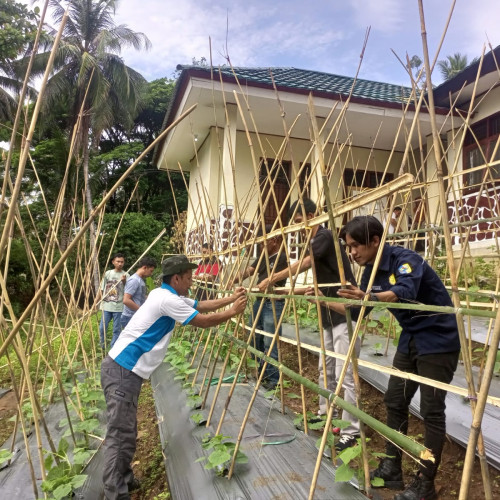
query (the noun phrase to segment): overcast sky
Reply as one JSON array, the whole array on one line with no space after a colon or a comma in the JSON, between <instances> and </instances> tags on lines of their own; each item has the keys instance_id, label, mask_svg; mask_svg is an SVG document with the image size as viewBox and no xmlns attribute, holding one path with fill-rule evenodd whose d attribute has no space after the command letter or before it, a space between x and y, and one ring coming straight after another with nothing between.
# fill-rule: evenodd
<instances>
[{"instance_id":1,"label":"overcast sky","mask_svg":"<svg viewBox=\"0 0 500 500\"><path fill-rule=\"evenodd\" d=\"M116 21L147 35L153 46L149 52L126 51L122 54L127 64L140 72L149 80L160 77L172 77L176 64L190 64L193 57L210 59L209 37L212 44L213 64L223 64L226 52L234 66L289 67L316 70L353 77L358 65L366 29L372 26L360 74L361 78L409 85L407 76L391 50L395 51L400 57L422 55L421 32L417 0L190 0L119 0ZM470 59L481 54L483 46L489 40L494 47L500 44L500 0L457 0L453 16L440 57L459 52L467 54ZM451 6L452 0L424 0L424 4L430 53L434 55ZM433 78L435 84L442 80L437 71Z\"/></svg>"},{"instance_id":2,"label":"overcast sky","mask_svg":"<svg viewBox=\"0 0 500 500\"><path fill-rule=\"evenodd\" d=\"M366 28L372 26L360 74L362 78L405 84L409 83L404 71L390 49L392 49L402 58L416 54L422 56L421 32L417 0L225 0L120 0L116 21L146 34L154 45L150 52L126 51L123 55L127 63L139 71L149 80L164 76L171 76L177 64L189 64L193 58L210 57L209 39L211 37L213 64L222 64L227 50L233 66L282 66L323 71L341 75L354 76L358 65ZM500 44L500 0L457 0L453 16L440 57L459 52L467 54L470 59L481 53L484 44L490 41L493 47ZM434 55L443 31L452 2L448 0L424 0L424 5L430 54ZM437 84L441 79L437 72L434 77Z\"/></svg>"}]
</instances>

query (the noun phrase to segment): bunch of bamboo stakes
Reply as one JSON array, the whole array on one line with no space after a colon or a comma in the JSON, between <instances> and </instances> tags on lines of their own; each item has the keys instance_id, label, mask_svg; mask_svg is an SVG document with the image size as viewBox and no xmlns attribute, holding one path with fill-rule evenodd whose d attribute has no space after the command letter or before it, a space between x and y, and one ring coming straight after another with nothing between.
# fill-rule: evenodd
<instances>
[{"instance_id":1,"label":"bunch of bamboo stakes","mask_svg":"<svg viewBox=\"0 0 500 500\"><path fill-rule=\"evenodd\" d=\"M350 97L335 105L321 128L317 124L312 96L305 112L310 116L311 138L309 151L304 158L293 157L292 139L295 120L287 121L283 109L283 141L276 151L259 132L243 87L233 94L243 122L254 169L254 182L245 194L234 190L234 158L232 178L223 178L224 193L234 191L234 198L222 200L221 205L234 205L234 244L228 248L222 244L217 207L213 207L202 179L189 193L189 202L194 214L194 228L201 228L197 239L212 243L215 256L224 264L219 277L219 294L230 293L229 285L241 270L249 266L253 247L268 238L282 237L281 251L289 261L293 242L294 256L301 262L310 250L311 227L326 222L332 230L337 251L340 244L337 231L343 217L349 217L362 207L373 207L376 200L389 199L388 215L397 204L403 207L402 217L411 212L412 201L419 198L425 207L426 223L392 235L388 240L412 246L418 239L426 242L425 255L431 265L444 261L454 303L454 308L390 304L393 308L398 306L437 313L456 313L458 321L467 388L452 386L356 359L353 345L363 326L360 320L349 333L352 340L347 356L325 351L322 335L320 348L302 343L297 315L296 288L304 283L303 275L290 275L288 287L276 295L273 290L255 291L256 277L252 275L248 282L249 297L285 298L286 306L295 319L295 340L273 337L271 346L285 342L296 346L298 373L253 348L253 338L257 331L255 323L240 318L208 333L180 329L175 333L193 342L192 364L199 359L192 382L193 387L198 383L204 359L209 356L202 382L213 379L216 367L222 364L207 423L211 420L231 351L239 352L241 360L217 428L219 434L240 372L245 368L245 353L250 352L279 367L281 375L300 383L305 432L307 428L305 387L326 396L331 403L327 419L331 419L334 405L344 408L417 459L429 456L422 446L396 433L356 408L351 407L339 397L347 363L333 395L303 376L302 348L322 354L351 362L355 377L358 401L362 400L358 372L359 365L441 388L470 398L473 418L459 498L466 500L469 490L475 452L480 460L485 498L492 498L483 440L480 428L485 403L500 406L500 401L488 395L500 334L496 303L499 295L499 277L493 287L482 294L490 297L490 309L482 309L473 301L482 292L468 291L468 280L474 273L469 242L473 226L481 222L449 224L444 209L431 214L429 206L446 207L452 199L458 213L463 202L458 155L444 177L441 166L450 148L461 149L464 133L479 102L485 97L472 97L470 107L454 128L453 139L443 146L434 115L431 74L440 49L431 63L427 49L423 10L420 2L427 94L422 91L421 75L414 76L409 72L413 93L403 109L398 135L405 137L405 148L398 177L393 181L383 184L392 157L396 150L396 137L388 162L380 172L380 186L354 198L349 196L351 189L362 190L354 174L352 186L330 186L333 172L343 174L346 168L365 173L368 166L356 164L351 153L355 140L352 133L346 141L339 140L340 129L345 129ZM11 148L5 161L0 210L1 240L0 357L2 380L10 380L18 405L12 440L5 445L13 450L15 434L22 433L33 486L34 499L39 497L39 477L46 478L42 445L44 438L52 452L58 448L48 430L41 394L47 394L49 403L57 396L62 400L74 442L71 416L83 417L76 372L82 369L94 379L100 370L95 304L78 307L76 297L90 295L93 285L93 263L97 261L102 241L97 236L96 245L89 245L90 230L99 235L107 202L146 154L181 121L189 118L194 106L172 123L132 165L98 205L89 210L85 203L85 191L66 193L69 184L65 178L56 206L45 206L49 228L46 234L39 234L34 217L27 227L21 218L20 205L30 214L28 195L22 192L23 175L27 166L37 175L36 165L30 158L30 147L54 57L67 16L62 21L33 112L23 120L28 125L23 132L18 130L29 78L28 70L11 138ZM8 282L19 277L8 275L12 236L15 232L23 240L27 252L35 294L19 318L15 314L9 297ZM281 216L294 192L299 200L305 198L298 181L308 161L312 164L306 182L319 195L315 201L327 211L306 223L283 225L284 217L278 216L271 232L267 232L262 215L270 204ZM490 318L486 344L493 347L483 351L478 378L472 372L471 317ZM64 195L74 200L73 238L66 249L61 249L59 240ZM286 156L291 157L292 171L288 198L279 205L274 189L281 162ZM419 113L423 106L429 111L433 128L433 146L425 154L419 128ZM234 456L237 452L262 378L260 374L240 429ZM497 162L481 165L482 181L477 190L493 185L492 171ZM318 455L316 469L310 485L310 499L314 494L318 472L327 436L326 427ZM362 426L362 444L366 493L370 493L366 444ZM432 154L438 167L435 177L426 179L424 165ZM276 161L266 165L264 186L259 179L261 158L268 158L270 148ZM31 248L27 234L35 234L43 253L38 259ZM64 384L66 370L73 383L75 398L70 397ZM21 143L21 154L17 165L12 165L14 145ZM461 251L454 257L451 230L461 243ZM210 384L201 383L200 395L206 403ZM229 342L230 348L224 359L219 359L223 341ZM491 259L499 257L498 238L494 238ZM33 417L27 420L24 407L28 398ZM269 255L265 250L258 257L269 268ZM29 447L28 437L34 430L36 451ZM459 273L465 274L465 289L458 289ZM307 277L317 292L318 284L314 272ZM416 182L409 165L420 165L415 175L422 181ZM258 200L258 209L250 214L251 199ZM420 147L412 150L411 139L417 135ZM436 186L440 203L430 203ZM410 105L415 107L412 120L407 117ZM306 235L299 245L297 235L301 230ZM491 218L483 221L494 225L500 221ZM284 401L283 384L280 384L282 406ZM478 208L476 203L471 219L475 219ZM215 231L210 232L211 222L215 220ZM334 145L326 157L327 144ZM46 3L39 24L44 22ZM375 305L365 300L362 307ZM234 473L234 460L228 476ZM447 120L458 119L450 113Z\"/></svg>"}]
</instances>

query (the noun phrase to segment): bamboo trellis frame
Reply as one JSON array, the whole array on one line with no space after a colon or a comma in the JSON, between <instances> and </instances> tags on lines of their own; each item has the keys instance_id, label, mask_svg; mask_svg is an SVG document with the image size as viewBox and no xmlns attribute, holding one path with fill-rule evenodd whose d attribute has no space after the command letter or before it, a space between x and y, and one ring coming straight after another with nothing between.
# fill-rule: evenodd
<instances>
[{"instance_id":1,"label":"bamboo trellis frame","mask_svg":"<svg viewBox=\"0 0 500 500\"><path fill-rule=\"evenodd\" d=\"M313 135L305 155L298 157L293 132L299 117L286 118L279 91L273 81L275 96L281 111L283 131L277 148L259 129L244 88L239 81L233 93L235 111L224 101L225 124L216 124L220 160L230 166L226 177L223 169L221 205L233 205L237 237L233 244L223 247L216 203L209 195L209 188L201 178L190 190L183 168L179 165L189 193L195 227L205 226L198 238L214 242L213 254L226 263L221 272L218 293L228 293L227 284L253 260L249 249L269 238L282 237L281 251L291 260L287 240L301 230L308 232L305 245L295 247L299 263L306 257L311 227L328 222L333 229L340 224L342 217L386 197L393 208L401 200L404 215L411 212L411 202L418 198L426 207L429 227L409 227L387 237L388 241L399 238L409 244L422 235L429 243L426 256L431 263L444 262L451 284L454 308L436 308L434 313L453 312L459 317L482 317L491 319L486 344L493 347L484 350L481 361L481 379L475 380L471 368L471 338L461 326L462 353L469 383L467 388L451 386L354 359L354 339L346 356L303 343L297 319L299 276L289 273L290 286L285 295L255 292L256 276L250 278L248 295L253 298L285 299L295 319L295 339L286 339L259 331L253 321L246 323L243 317L234 323L229 321L219 330L211 330L207 336L183 329L177 334L187 336L194 346L191 364L197 363L192 387L202 380L199 392L205 405L217 365L222 365L209 412L207 426L211 420L231 352L239 352L241 359L228 397L223 404L228 409L241 370L247 372L245 364L247 350L278 367L281 381L284 375L300 383L304 430L308 432L305 387L321 392L330 399L329 418L335 404L344 404L338 397L342 376L334 396L303 378L302 348L394 375L401 376L470 397L473 420L460 494L461 499L467 498L476 445L479 452L486 498L492 498L480 428L485 403L500 407L500 400L488 395L500 333L498 301L500 279L498 275L494 288L481 296L491 299L487 312L469 298L482 293L469 290L467 280L463 291L458 285L459 271L470 272L465 264L472 259L470 238L497 232L498 217L451 224L440 210L430 213L429 202L438 195L442 209L452 200L457 210L463 206L460 168L457 155L446 176L441 170L441 163L448 157L439 136L440 131L433 116L431 69L436 63L438 52L431 63L426 45L423 12L421 8L424 55L429 92L426 96L418 88L420 75L415 79L409 70L413 94L401 109L402 117L386 164L377 169L383 180L392 168L398 135L405 137L405 146L397 179L353 198L332 185L334 173L342 177L347 167L366 173L369 164L359 166L355 159L355 131L350 130L346 141L340 141L340 130L347 127L346 116L349 110L349 99L333 104L330 114L319 128L312 99L308 110ZM89 259L86 232L94 220L101 224L107 201L148 150L163 139L175 125L190 114L192 107L170 126L132 165L92 213L73 214L72 226L81 228L66 251L61 252L57 235L62 223L62 197L66 188L67 178L55 207L45 206L50 229L46 237L38 233L33 218L29 227L24 227L18 209L22 202L21 181L43 93L43 85L23 143L23 153L16 170L16 183L11 182L10 155L6 166L0 206L1 254L6 256L0 275L1 299L0 357L5 355L5 363L0 369L8 369L19 405L16 430L19 426L27 444L28 430L22 407L26 390L30 398L41 470L35 472L29 449L26 445L35 496L39 494L35 477L46 475L41 449L42 436L46 436L53 451L55 446L43 418L41 395L48 388L51 395L59 390L68 418L72 410L82 419L82 405L73 368L79 361L91 375L98 371L95 324L90 310L78 311L74 300L79 287L85 293L92 288L92 275L86 263ZM11 308L7 284L10 277L7 272L14 226L19 230L26 247L37 294L19 319ZM287 225L280 219L290 198L305 199L299 179L309 161L312 167L306 183L315 188L316 201L324 200L328 212L304 223ZM236 114L242 119L255 180L245 193L240 193L237 184L236 145L225 131ZM465 131L469 130L472 117L483 96L475 99L475 91L468 110L449 114L448 119L457 121L450 140L461 149ZM275 188L281 162L290 158L293 175L289 182L290 189L285 202L280 205ZM433 127L433 143L424 158L418 117L424 107L430 114ZM281 344L285 342L296 347L299 373L290 370L281 362ZM487 162L485 157L485 163L470 170L482 172L482 182L476 187L482 192L493 180L492 171L500 162ZM35 232L45 252L38 263L25 235L26 230ZM269 353L258 353L253 346L255 333L272 336ZM264 372L259 376L239 433L235 457ZM65 391L62 376L63 366L70 366L70 376L75 386L75 401ZM262 214L272 205L279 215L272 230L267 233ZM437 166L436 177L422 180L423 163L433 157ZM435 234L444 234L446 256L436 256ZM76 256L77 270L72 277L66 262L72 251ZM453 259L453 237L461 243L458 266ZM266 248L259 256L258 262L264 262L270 275L269 256ZM75 205L83 205L84 193L70 193ZM266 165L264 184L259 183L260 157ZM276 363L269 355L275 343L278 347L280 360ZM411 145L417 134L421 158L416 157ZM258 237L255 231L243 231L243 221L251 228L261 228L263 235ZM222 76L213 69L213 81L224 87ZM325 430L316 468L317 473L327 435ZM499 258L499 241L495 236L493 257ZM221 359L224 338L229 340L227 355ZM220 433L224 425L224 411L216 427ZM365 459L365 488L369 490L368 470ZM408 117L411 105L416 110L408 128ZM351 336L355 339L362 325L359 321ZM201 161L194 143L195 167ZM283 384L280 385L281 406L285 404ZM77 337L74 351L70 351L71 336ZM315 493L315 476L311 482L310 499ZM418 454L424 450L402 441ZM353 175L353 185L344 188L361 189ZM215 233L210 234L208 221L214 221ZM481 223L491 224L494 229L479 229ZM90 332L91 352L84 348ZM378 132L370 150L377 150ZM56 288L57 296L49 294L49 285ZM253 197L258 200L256 210L251 211ZM284 321L274 312L276 324ZM478 201L473 208L473 217L477 215ZM317 278L313 272L313 285L318 288ZM223 158L225 145L230 158ZM34 372L29 367L32 360L36 366ZM363 307L375 305L364 300ZM233 459L229 476L235 471ZM15 125L12 138L18 137ZM378 426L385 436L388 430ZM458 292L465 292L465 302Z\"/></svg>"}]
</instances>

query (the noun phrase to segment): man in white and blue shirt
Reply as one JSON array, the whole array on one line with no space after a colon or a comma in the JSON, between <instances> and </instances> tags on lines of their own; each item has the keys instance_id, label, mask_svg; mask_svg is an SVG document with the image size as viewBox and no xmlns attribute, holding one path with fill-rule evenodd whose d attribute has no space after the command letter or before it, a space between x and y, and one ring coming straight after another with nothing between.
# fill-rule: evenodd
<instances>
[{"instance_id":1,"label":"man in white and blue shirt","mask_svg":"<svg viewBox=\"0 0 500 500\"><path fill-rule=\"evenodd\" d=\"M145 302L133 316L102 363L101 370L101 382L107 405L107 432L104 444L105 464L103 474L105 497L109 499L129 499L129 489L136 484L131 465L136 446L137 426L137 403L143 380L149 378L152 373L163 361L171 336L176 323L204 328L218 325L243 312L246 304L245 288L238 288L232 295L223 298L198 302L187 297L192 283L192 270L198 266L189 262L185 255L177 255L168 258L162 262L162 273L163 285L151 292ZM233 304L230 308L211 314L201 314L214 311L229 304Z\"/></svg>"}]
</instances>

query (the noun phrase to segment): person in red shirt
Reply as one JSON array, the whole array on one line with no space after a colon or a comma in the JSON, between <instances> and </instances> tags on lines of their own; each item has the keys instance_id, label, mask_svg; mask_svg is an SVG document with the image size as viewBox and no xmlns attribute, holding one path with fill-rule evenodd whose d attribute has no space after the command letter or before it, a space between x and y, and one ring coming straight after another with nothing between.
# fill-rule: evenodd
<instances>
[{"instance_id":1,"label":"person in red shirt","mask_svg":"<svg viewBox=\"0 0 500 500\"><path fill-rule=\"evenodd\" d=\"M199 281L201 286L197 288L196 297L197 301L209 300L214 297L213 286L219 272L219 264L215 256L211 255L211 250L207 242L202 245L202 251L203 257L198 266L193 276Z\"/></svg>"}]
</instances>

